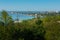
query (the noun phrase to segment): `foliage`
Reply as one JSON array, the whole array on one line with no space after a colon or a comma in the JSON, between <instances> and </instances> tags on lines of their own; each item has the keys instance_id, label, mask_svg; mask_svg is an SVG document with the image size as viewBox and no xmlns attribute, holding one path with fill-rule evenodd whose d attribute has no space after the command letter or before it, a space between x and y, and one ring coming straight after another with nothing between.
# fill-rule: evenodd
<instances>
[{"instance_id":1,"label":"foliage","mask_svg":"<svg viewBox=\"0 0 60 40\"><path fill-rule=\"evenodd\" d=\"M59 23L60 19L60 16L50 16L49 18L49 16L45 18L44 21L44 26L46 30L46 40L60 40L60 31L59 33L60 27L60 21Z\"/></svg>"},{"instance_id":2,"label":"foliage","mask_svg":"<svg viewBox=\"0 0 60 40\"><path fill-rule=\"evenodd\" d=\"M3 11L0 13L1 17L0 15L0 21L5 24L3 25L6 26L12 21L13 21L11 17L10 17L6 11Z\"/></svg>"},{"instance_id":3,"label":"foliage","mask_svg":"<svg viewBox=\"0 0 60 40\"><path fill-rule=\"evenodd\" d=\"M14 23L14 22L12 18L6 11L2 11L0 14L0 40L60 40L60 21L59 23L60 19L60 15L54 15L54 13L52 17L52 14L49 14L43 18L42 17L42 21L40 18L36 18L28 20L23 20L22 22L18 23Z\"/></svg>"},{"instance_id":4,"label":"foliage","mask_svg":"<svg viewBox=\"0 0 60 40\"><path fill-rule=\"evenodd\" d=\"M45 40L44 35L45 37L45 30L44 29L42 24L41 26L42 22L40 19L37 19L27 20L20 23L14 23L14 22L10 16L6 11L2 11L1 13L0 24L0 40Z\"/></svg>"}]
</instances>

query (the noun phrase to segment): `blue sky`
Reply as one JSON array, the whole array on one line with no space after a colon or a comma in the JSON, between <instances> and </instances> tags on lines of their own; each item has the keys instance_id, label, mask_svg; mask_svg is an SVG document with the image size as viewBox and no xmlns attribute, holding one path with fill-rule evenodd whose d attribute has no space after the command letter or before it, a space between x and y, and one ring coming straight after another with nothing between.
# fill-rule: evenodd
<instances>
[{"instance_id":1,"label":"blue sky","mask_svg":"<svg viewBox=\"0 0 60 40\"><path fill-rule=\"evenodd\" d=\"M0 10L4 10L13 11L60 11L60 0L0 0Z\"/></svg>"}]
</instances>

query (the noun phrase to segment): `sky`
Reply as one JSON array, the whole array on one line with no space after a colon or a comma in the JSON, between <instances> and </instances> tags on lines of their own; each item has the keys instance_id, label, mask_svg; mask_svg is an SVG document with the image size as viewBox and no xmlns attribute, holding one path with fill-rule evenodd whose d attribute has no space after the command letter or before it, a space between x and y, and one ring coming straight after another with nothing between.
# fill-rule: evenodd
<instances>
[{"instance_id":1,"label":"sky","mask_svg":"<svg viewBox=\"0 0 60 40\"><path fill-rule=\"evenodd\" d=\"M14 11L60 11L60 0L0 0L0 12L1 10Z\"/></svg>"}]
</instances>

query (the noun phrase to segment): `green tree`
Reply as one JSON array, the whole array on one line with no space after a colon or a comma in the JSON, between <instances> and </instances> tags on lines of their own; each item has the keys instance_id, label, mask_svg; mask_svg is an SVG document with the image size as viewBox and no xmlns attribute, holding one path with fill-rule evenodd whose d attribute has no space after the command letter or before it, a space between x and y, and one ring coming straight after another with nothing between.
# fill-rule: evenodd
<instances>
[{"instance_id":1,"label":"green tree","mask_svg":"<svg viewBox=\"0 0 60 40\"><path fill-rule=\"evenodd\" d=\"M11 23L12 19L8 14L6 11L2 11L1 13L0 20L3 24L4 22L4 26L7 26L10 21Z\"/></svg>"},{"instance_id":2,"label":"green tree","mask_svg":"<svg viewBox=\"0 0 60 40\"><path fill-rule=\"evenodd\" d=\"M50 16L49 18L49 16L45 18L43 24L44 22L44 26L46 30L46 39L49 40L60 40L60 35L59 28L60 30L60 25L59 20L60 22L60 17L56 15L57 16Z\"/></svg>"}]
</instances>

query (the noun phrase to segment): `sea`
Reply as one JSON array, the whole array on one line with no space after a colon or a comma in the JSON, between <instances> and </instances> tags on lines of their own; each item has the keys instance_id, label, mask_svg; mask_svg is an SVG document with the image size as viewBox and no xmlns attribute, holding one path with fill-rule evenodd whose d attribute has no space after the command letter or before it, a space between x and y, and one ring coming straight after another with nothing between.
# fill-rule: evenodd
<instances>
[{"instance_id":1,"label":"sea","mask_svg":"<svg viewBox=\"0 0 60 40\"><path fill-rule=\"evenodd\" d=\"M14 14L9 13L9 14L12 18L13 20L17 20L17 17L20 21L25 20L26 20L34 18L34 16L27 15L23 14L18 14L18 15L14 13Z\"/></svg>"}]
</instances>

